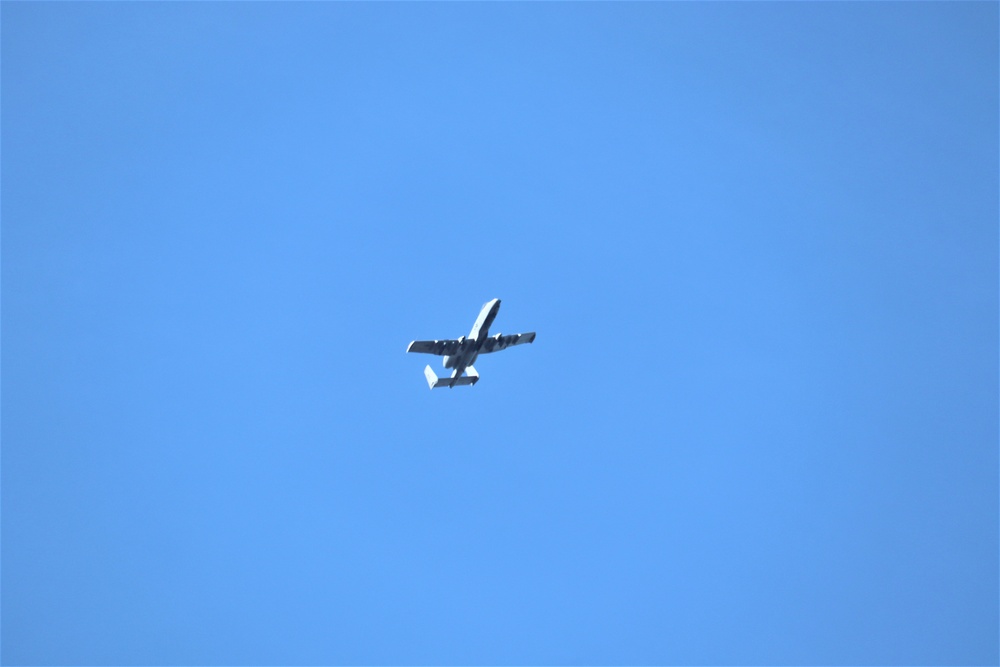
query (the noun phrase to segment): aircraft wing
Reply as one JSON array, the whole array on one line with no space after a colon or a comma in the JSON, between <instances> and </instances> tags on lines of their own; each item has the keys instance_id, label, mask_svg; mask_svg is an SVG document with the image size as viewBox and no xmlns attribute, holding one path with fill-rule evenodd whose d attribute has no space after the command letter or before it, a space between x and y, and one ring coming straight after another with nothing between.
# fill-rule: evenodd
<instances>
[{"instance_id":1,"label":"aircraft wing","mask_svg":"<svg viewBox=\"0 0 1000 667\"><path fill-rule=\"evenodd\" d=\"M498 335L487 338L480 349L479 353L489 353L503 350L511 346L527 343L532 343L535 338L535 332L529 332L531 333L504 335Z\"/></svg>"},{"instance_id":2,"label":"aircraft wing","mask_svg":"<svg viewBox=\"0 0 1000 667\"><path fill-rule=\"evenodd\" d=\"M409 344L406 352L433 354L443 356L456 354L459 350L461 343L457 340L433 340L429 341L414 341Z\"/></svg>"}]
</instances>

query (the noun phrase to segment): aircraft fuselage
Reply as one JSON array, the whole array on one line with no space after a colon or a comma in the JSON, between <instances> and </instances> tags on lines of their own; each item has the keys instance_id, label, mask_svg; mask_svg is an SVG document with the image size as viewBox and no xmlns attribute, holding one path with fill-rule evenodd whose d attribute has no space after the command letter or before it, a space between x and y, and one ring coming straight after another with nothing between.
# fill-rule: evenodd
<instances>
[{"instance_id":1,"label":"aircraft fuselage","mask_svg":"<svg viewBox=\"0 0 1000 667\"><path fill-rule=\"evenodd\" d=\"M493 299L485 304L481 310L468 336L459 338L460 346L458 353L443 357L443 364L445 368L455 369L453 377L461 375L467 367L472 365L478 357L480 348L489 335L489 329L498 314L501 299Z\"/></svg>"}]
</instances>

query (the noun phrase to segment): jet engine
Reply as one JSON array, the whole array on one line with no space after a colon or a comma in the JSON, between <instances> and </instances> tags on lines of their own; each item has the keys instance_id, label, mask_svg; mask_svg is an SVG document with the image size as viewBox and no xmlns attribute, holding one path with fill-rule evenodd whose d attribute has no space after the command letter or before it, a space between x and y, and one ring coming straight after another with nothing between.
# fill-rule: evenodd
<instances>
[{"instance_id":1,"label":"jet engine","mask_svg":"<svg viewBox=\"0 0 1000 667\"><path fill-rule=\"evenodd\" d=\"M457 366L458 360L458 355L447 355L443 357L443 364L445 368L453 368ZM465 336L460 336L457 340L460 346L464 346L466 338Z\"/></svg>"}]
</instances>

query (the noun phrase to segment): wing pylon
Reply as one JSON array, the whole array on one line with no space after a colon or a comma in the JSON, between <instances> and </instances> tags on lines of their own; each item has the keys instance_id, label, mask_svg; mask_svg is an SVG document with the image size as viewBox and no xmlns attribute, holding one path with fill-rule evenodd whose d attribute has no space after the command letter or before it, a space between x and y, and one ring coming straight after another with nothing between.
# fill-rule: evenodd
<instances>
[{"instance_id":1,"label":"wing pylon","mask_svg":"<svg viewBox=\"0 0 1000 667\"><path fill-rule=\"evenodd\" d=\"M461 341L457 340L442 340L420 341L412 341L407 348L407 353L423 353L444 356L452 355L457 353L461 346Z\"/></svg>"},{"instance_id":2,"label":"wing pylon","mask_svg":"<svg viewBox=\"0 0 1000 667\"><path fill-rule=\"evenodd\" d=\"M512 346L533 342L535 338L535 332L505 335L498 334L485 339L479 351L481 353L490 353L503 350Z\"/></svg>"}]
</instances>

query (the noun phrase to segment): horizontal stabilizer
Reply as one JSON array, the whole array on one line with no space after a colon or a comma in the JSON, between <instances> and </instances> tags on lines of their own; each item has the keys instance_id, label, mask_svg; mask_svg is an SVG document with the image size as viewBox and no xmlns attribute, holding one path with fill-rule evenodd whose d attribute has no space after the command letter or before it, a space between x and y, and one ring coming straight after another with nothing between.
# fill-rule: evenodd
<instances>
[{"instance_id":1,"label":"horizontal stabilizer","mask_svg":"<svg viewBox=\"0 0 1000 667\"><path fill-rule=\"evenodd\" d=\"M429 364L427 365L424 372L430 389L442 387L450 387L468 385L473 385L478 381L479 376L475 369L471 366L466 368L467 375L453 378L452 377L438 378Z\"/></svg>"}]
</instances>

